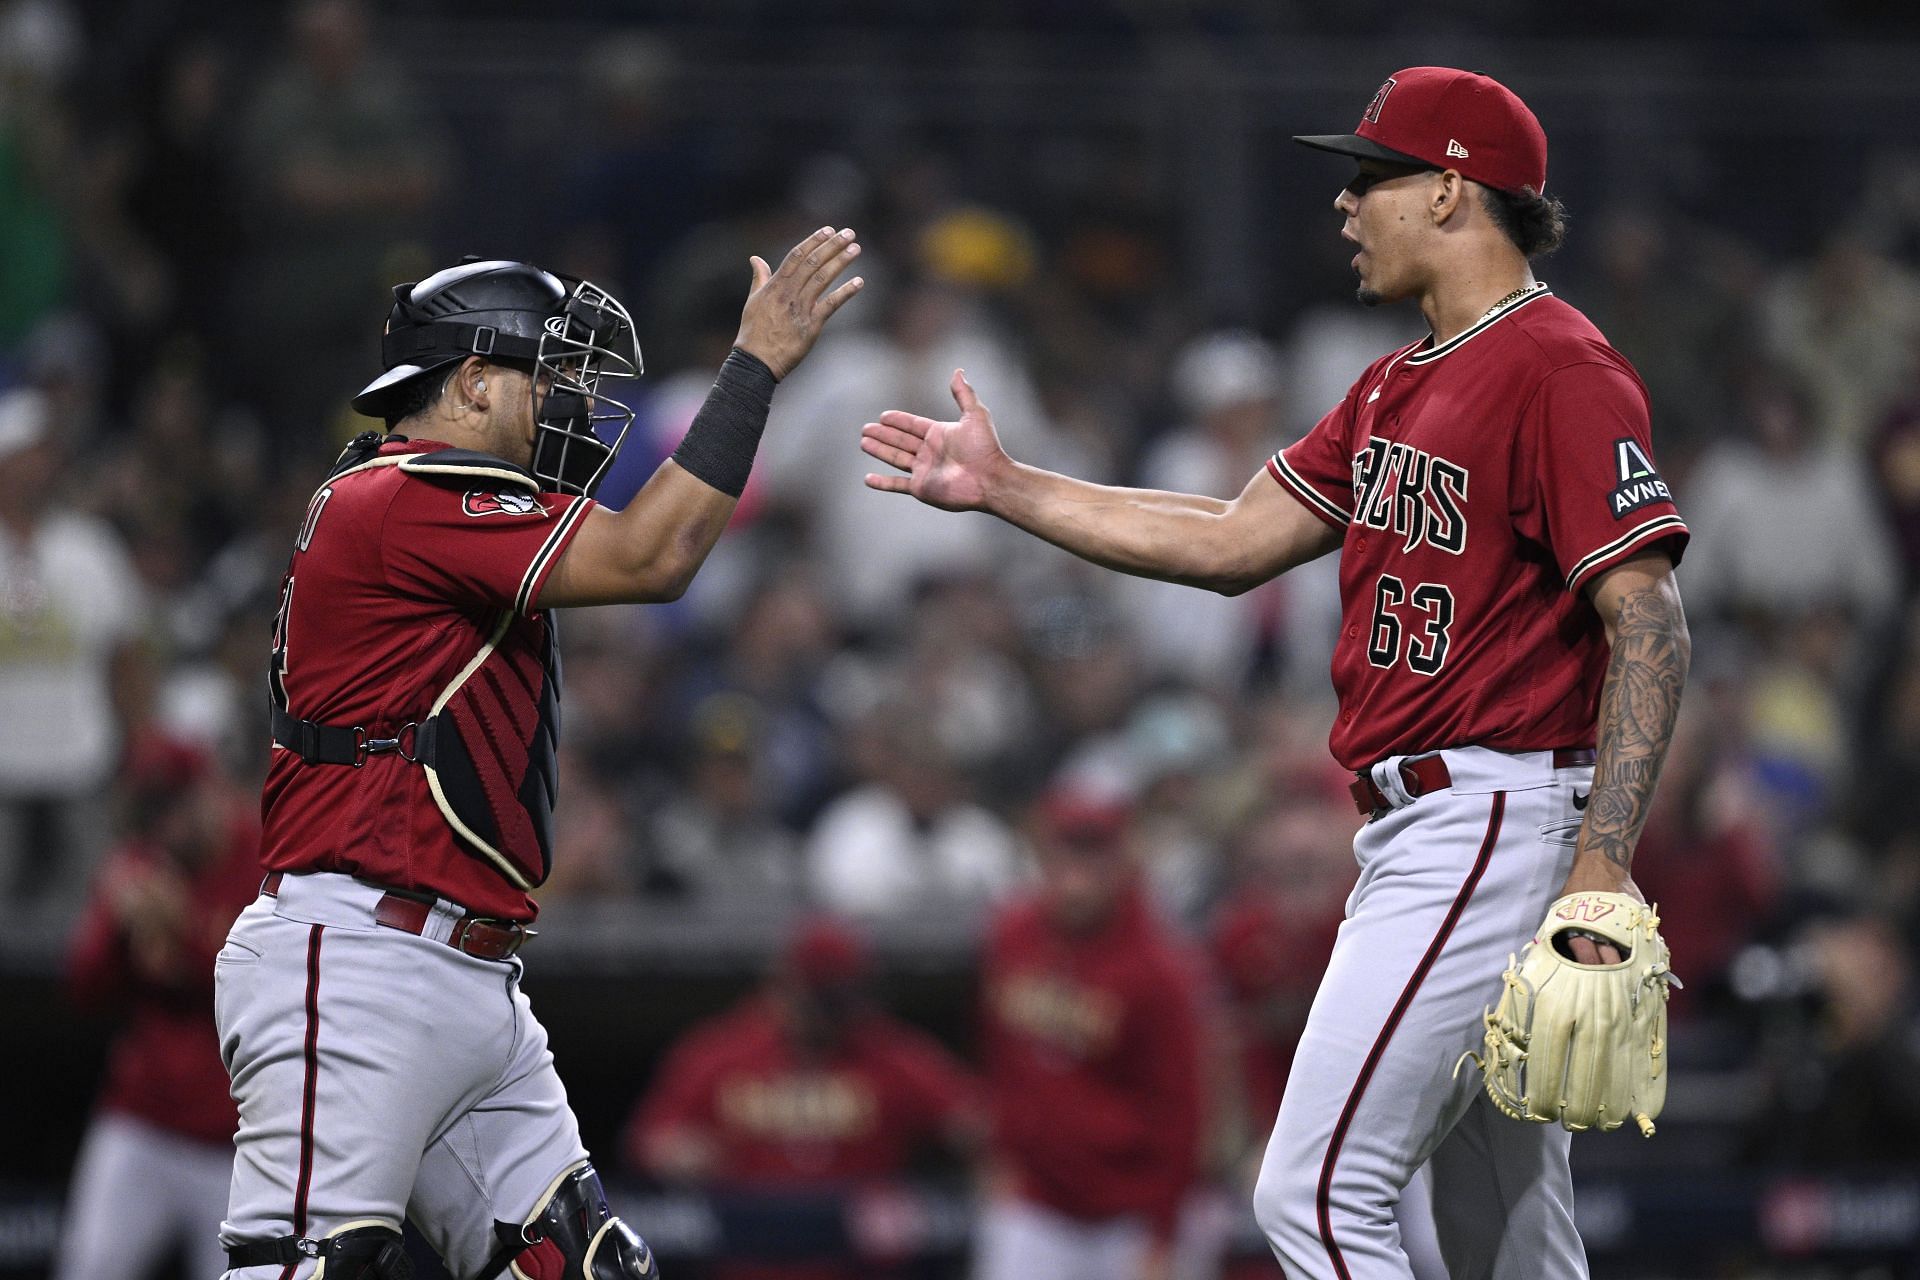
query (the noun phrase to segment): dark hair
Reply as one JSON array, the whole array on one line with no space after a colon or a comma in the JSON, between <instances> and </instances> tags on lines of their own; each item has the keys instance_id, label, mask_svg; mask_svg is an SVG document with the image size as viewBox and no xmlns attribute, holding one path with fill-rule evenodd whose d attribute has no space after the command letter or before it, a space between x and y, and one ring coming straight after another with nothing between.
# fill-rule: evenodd
<instances>
[{"instance_id":1,"label":"dark hair","mask_svg":"<svg viewBox=\"0 0 1920 1280\"><path fill-rule=\"evenodd\" d=\"M430 370L413 379L395 392L397 398L387 418L387 425L390 430L406 419L430 409L440 397L451 378L458 371L461 362L456 359L442 368Z\"/></svg>"},{"instance_id":2,"label":"dark hair","mask_svg":"<svg viewBox=\"0 0 1920 1280\"><path fill-rule=\"evenodd\" d=\"M1519 250L1529 259L1548 254L1559 248L1564 239L1568 214L1561 202L1525 187L1516 192L1506 192L1483 186L1483 206L1494 221Z\"/></svg>"}]
</instances>

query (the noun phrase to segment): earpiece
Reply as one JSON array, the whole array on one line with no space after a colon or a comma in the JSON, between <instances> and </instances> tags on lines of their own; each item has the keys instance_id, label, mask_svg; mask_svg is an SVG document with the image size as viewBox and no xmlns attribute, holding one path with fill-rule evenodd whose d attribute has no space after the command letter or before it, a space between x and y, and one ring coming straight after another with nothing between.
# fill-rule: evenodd
<instances>
[{"instance_id":1,"label":"earpiece","mask_svg":"<svg viewBox=\"0 0 1920 1280\"><path fill-rule=\"evenodd\" d=\"M482 380L478 380L475 385L477 390L482 391L486 391L486 383Z\"/></svg>"}]
</instances>

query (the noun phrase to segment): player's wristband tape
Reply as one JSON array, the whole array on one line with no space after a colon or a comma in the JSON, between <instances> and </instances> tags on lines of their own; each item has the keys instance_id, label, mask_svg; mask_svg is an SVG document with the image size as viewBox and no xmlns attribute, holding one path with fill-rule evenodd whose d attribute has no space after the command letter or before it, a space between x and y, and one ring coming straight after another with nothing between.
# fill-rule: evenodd
<instances>
[{"instance_id":1,"label":"player's wristband tape","mask_svg":"<svg viewBox=\"0 0 1920 1280\"><path fill-rule=\"evenodd\" d=\"M683 469L714 488L737 498L744 490L767 419L776 380L768 366L754 356L735 347L724 362L706 400L671 458Z\"/></svg>"}]
</instances>

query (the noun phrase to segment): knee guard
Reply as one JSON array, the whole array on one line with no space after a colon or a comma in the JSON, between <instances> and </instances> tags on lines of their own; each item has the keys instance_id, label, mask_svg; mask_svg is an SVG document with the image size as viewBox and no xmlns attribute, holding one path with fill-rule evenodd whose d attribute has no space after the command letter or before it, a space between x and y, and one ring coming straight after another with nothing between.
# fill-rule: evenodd
<instances>
[{"instance_id":1,"label":"knee guard","mask_svg":"<svg viewBox=\"0 0 1920 1280\"><path fill-rule=\"evenodd\" d=\"M503 1273L515 1280L661 1280L650 1247L610 1209L598 1176L590 1164L583 1162L562 1173L523 1224L500 1223L495 1227L503 1246L480 1276L484 1280Z\"/></svg>"},{"instance_id":2,"label":"knee guard","mask_svg":"<svg viewBox=\"0 0 1920 1280\"><path fill-rule=\"evenodd\" d=\"M411 1280L412 1268L399 1231L380 1223L351 1223L320 1239L292 1236L245 1243L228 1248L228 1264L231 1269L268 1265L295 1266L311 1258L316 1261L313 1280Z\"/></svg>"}]
</instances>

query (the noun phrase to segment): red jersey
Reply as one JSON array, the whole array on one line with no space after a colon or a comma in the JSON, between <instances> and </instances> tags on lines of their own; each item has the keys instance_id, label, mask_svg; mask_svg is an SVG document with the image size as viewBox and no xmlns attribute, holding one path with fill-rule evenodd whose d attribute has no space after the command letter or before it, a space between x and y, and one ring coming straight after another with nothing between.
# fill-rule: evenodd
<instances>
[{"instance_id":1,"label":"red jersey","mask_svg":"<svg viewBox=\"0 0 1920 1280\"><path fill-rule=\"evenodd\" d=\"M1135 888L1104 927L1087 936L1062 932L1035 901L1010 906L995 921L984 962L984 1046L996 1153L1014 1168L1022 1195L1072 1217L1091 1222L1136 1214L1147 1219L1161 1239L1171 1238L1183 1199L1196 1177L1202 1113L1200 998L1196 966L1176 949Z\"/></svg>"},{"instance_id":2,"label":"red jersey","mask_svg":"<svg viewBox=\"0 0 1920 1280\"><path fill-rule=\"evenodd\" d=\"M454 827L453 788L512 811L529 787L551 802L551 758L558 727L558 676L552 621L536 607L541 589L594 503L590 499L536 492L532 478L503 462L449 451L445 471L431 471L443 443L400 440L330 478L310 503L283 587L272 674L275 702L298 718L332 726L362 726L372 738L400 736L405 727L426 721L457 687L464 749L435 774L395 752L368 755L361 766L304 762L295 751L276 743L263 795L264 864L269 870L343 872L386 886L432 893L489 916L530 921L537 911L528 893L547 873L547 835L525 816L481 832L478 817Z\"/></svg>"},{"instance_id":3,"label":"red jersey","mask_svg":"<svg viewBox=\"0 0 1920 1280\"><path fill-rule=\"evenodd\" d=\"M1635 371L1586 318L1542 287L1438 346L1424 340L1376 361L1307 436L1269 460L1268 472L1321 518L1345 532L1340 569L1343 616L1331 672L1339 704L1330 746L1343 767L1360 770L1389 755L1474 745L1506 751L1592 746L1608 652L1603 621L1579 592L1595 575L1660 543L1677 564L1688 533L1653 462L1647 394Z\"/></svg>"},{"instance_id":4,"label":"red jersey","mask_svg":"<svg viewBox=\"0 0 1920 1280\"><path fill-rule=\"evenodd\" d=\"M720 1147L719 1181L730 1184L794 1186L897 1176L919 1148L942 1137L961 1114L975 1104L976 1086L964 1068L932 1038L887 1016L869 1013L849 1028L841 1046L826 1057L809 1056L793 1043L770 999L756 998L690 1033L669 1055L653 1088L628 1122L628 1156L639 1165L647 1138L667 1131L693 1129Z\"/></svg>"},{"instance_id":5,"label":"red jersey","mask_svg":"<svg viewBox=\"0 0 1920 1280\"><path fill-rule=\"evenodd\" d=\"M258 827L248 818L235 822L222 858L190 874L183 874L158 850L135 841L115 851L103 864L68 953L68 988L74 1003L90 1008L123 1007L127 1012L126 1026L113 1043L100 1108L130 1115L167 1132L211 1144L230 1144L239 1122L218 1044L213 1002L214 958L239 912L257 896L261 877ZM107 901L115 883L126 876L180 875L187 912L177 950L160 973L135 962L130 939L115 917Z\"/></svg>"}]
</instances>

